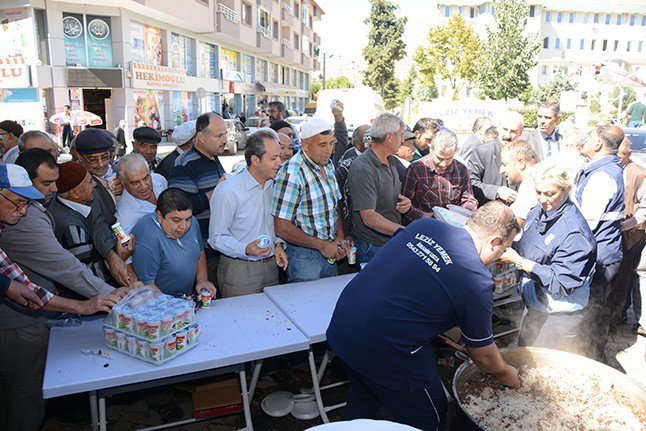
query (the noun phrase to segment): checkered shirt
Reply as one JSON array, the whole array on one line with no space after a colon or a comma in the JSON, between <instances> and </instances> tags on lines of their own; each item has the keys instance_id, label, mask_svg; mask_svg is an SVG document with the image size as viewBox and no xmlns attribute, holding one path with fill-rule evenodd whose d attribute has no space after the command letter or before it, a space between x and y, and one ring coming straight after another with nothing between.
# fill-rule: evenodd
<instances>
[{"instance_id":1,"label":"checkered shirt","mask_svg":"<svg viewBox=\"0 0 646 431\"><path fill-rule=\"evenodd\" d=\"M272 215L292 222L307 234L323 240L333 240L336 236L336 232L338 216L337 205L341 195L335 175L334 167L331 162L324 167L327 178L327 182L320 173L320 166L307 157L304 152L300 151L283 165L277 175L272 208Z\"/></svg>"},{"instance_id":2,"label":"checkered shirt","mask_svg":"<svg viewBox=\"0 0 646 431\"><path fill-rule=\"evenodd\" d=\"M47 303L54 295L45 289L30 282L27 277L19 266L11 261L5 253L4 251L0 250L0 273L1 273L17 282L26 285L35 294L41 299L43 303Z\"/></svg>"}]
</instances>

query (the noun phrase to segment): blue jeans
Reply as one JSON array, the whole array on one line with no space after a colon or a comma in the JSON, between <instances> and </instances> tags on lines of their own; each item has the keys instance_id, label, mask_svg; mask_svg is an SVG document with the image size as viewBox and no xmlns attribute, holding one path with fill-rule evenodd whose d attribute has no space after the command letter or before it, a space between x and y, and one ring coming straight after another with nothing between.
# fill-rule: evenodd
<instances>
[{"instance_id":1,"label":"blue jeans","mask_svg":"<svg viewBox=\"0 0 646 431\"><path fill-rule=\"evenodd\" d=\"M642 126L642 122L640 121L630 121L627 126L628 127L634 128L638 128Z\"/></svg>"},{"instance_id":2,"label":"blue jeans","mask_svg":"<svg viewBox=\"0 0 646 431\"><path fill-rule=\"evenodd\" d=\"M286 249L286 253L288 258L287 277L288 283L316 280L338 275L336 262L331 264L327 260L318 250L302 247L289 243Z\"/></svg>"},{"instance_id":3,"label":"blue jeans","mask_svg":"<svg viewBox=\"0 0 646 431\"><path fill-rule=\"evenodd\" d=\"M353 237L354 244L357 249L357 253L356 260L358 264L362 263L366 263L370 261L377 253L383 246L377 246L357 237Z\"/></svg>"}]
</instances>

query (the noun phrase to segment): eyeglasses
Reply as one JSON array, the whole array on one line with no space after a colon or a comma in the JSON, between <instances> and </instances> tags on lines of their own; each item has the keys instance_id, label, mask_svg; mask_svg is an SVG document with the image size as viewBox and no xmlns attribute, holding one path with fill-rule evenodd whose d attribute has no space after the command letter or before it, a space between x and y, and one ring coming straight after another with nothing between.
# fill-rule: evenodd
<instances>
[{"instance_id":1,"label":"eyeglasses","mask_svg":"<svg viewBox=\"0 0 646 431\"><path fill-rule=\"evenodd\" d=\"M108 162L111 161L113 156L112 151L110 151L100 156L94 157L87 157L81 153L81 157L85 160L87 164L91 165L95 165Z\"/></svg>"},{"instance_id":2,"label":"eyeglasses","mask_svg":"<svg viewBox=\"0 0 646 431\"><path fill-rule=\"evenodd\" d=\"M23 202L19 204L16 203L11 199L6 196L2 193L0 193L0 197L1 196L12 204L16 207L16 211L20 212L21 211L28 208L28 207L32 205L33 202L30 200Z\"/></svg>"}]
</instances>

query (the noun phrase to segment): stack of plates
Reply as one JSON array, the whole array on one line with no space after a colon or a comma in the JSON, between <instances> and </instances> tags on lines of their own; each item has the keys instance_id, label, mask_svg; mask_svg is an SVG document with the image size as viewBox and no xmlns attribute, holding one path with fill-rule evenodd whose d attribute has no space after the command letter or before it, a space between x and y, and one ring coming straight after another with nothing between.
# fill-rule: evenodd
<instances>
[{"instance_id":1,"label":"stack of plates","mask_svg":"<svg viewBox=\"0 0 646 431\"><path fill-rule=\"evenodd\" d=\"M265 413L273 417L283 417L290 413L297 418L303 420L309 420L318 417L319 413L314 394L293 394L289 392L279 391L268 395L261 401L261 407Z\"/></svg>"}]
</instances>

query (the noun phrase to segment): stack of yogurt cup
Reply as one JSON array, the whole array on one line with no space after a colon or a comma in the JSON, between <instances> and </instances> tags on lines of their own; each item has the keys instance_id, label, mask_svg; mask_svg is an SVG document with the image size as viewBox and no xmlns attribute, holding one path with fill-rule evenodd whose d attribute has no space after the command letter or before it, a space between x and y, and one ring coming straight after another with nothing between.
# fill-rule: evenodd
<instances>
[{"instance_id":1,"label":"stack of yogurt cup","mask_svg":"<svg viewBox=\"0 0 646 431\"><path fill-rule=\"evenodd\" d=\"M199 328L195 320L194 303L166 295L160 295L147 301L136 305L125 303L116 305L104 323L104 329L107 346L152 363L160 364L177 355L196 344L198 340Z\"/></svg>"}]
</instances>

